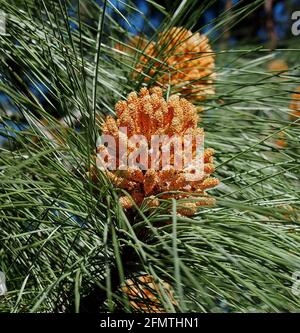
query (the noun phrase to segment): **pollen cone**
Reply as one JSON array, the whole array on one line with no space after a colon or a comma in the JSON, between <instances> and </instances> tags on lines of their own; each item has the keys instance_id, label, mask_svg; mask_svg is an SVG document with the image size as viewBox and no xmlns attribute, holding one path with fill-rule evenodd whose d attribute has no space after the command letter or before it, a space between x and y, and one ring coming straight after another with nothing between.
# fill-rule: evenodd
<instances>
[{"instance_id":1,"label":"pollen cone","mask_svg":"<svg viewBox=\"0 0 300 333\"><path fill-rule=\"evenodd\" d=\"M292 111L290 114L290 118L293 122L294 121L300 117L300 86L298 87L297 87L295 91L292 95L291 97L291 101L289 107Z\"/></svg>"},{"instance_id":2,"label":"pollen cone","mask_svg":"<svg viewBox=\"0 0 300 333\"><path fill-rule=\"evenodd\" d=\"M206 99L208 95L213 95L215 92L213 84L216 78L215 67L215 55L211 48L207 37L198 33L193 33L189 30L179 27L174 27L160 34L156 43L152 42L145 43L145 39L133 39L131 44L140 49L140 56L136 70L139 73L143 73L145 77L144 80L148 81L153 78L157 84L165 88L171 85L173 91L175 91L193 101L201 101Z\"/></svg>"},{"instance_id":3,"label":"pollen cone","mask_svg":"<svg viewBox=\"0 0 300 333\"><path fill-rule=\"evenodd\" d=\"M133 92L128 95L127 100L119 101L115 107L117 118L107 116L102 128L102 135L110 136L116 143L116 149L111 149L104 144L98 145L96 163L99 168L105 164L105 172L115 187L126 190L131 196L120 196L120 203L126 209L132 208L134 202L139 206L144 202L149 206L159 206L158 198L179 200L177 206L177 212L184 215L193 215L200 206L214 205L214 199L208 196L205 191L217 185L219 180L210 176L214 171L213 157L214 149L203 149L202 154L197 155L199 139L203 141L203 129L197 127L198 116L194 106L185 99L173 94L168 100L163 99L162 89L155 87L150 89L142 88L139 94ZM158 136L161 140L154 151L154 141ZM168 164L163 164L163 156L169 156ZM134 155L138 149L144 150L145 154ZM180 157L183 164L177 164ZM130 163L134 160L136 162L132 167ZM133 144L132 138L137 138ZM174 143L173 138L179 141ZM201 170L196 168L201 165Z\"/></svg>"},{"instance_id":4,"label":"pollen cone","mask_svg":"<svg viewBox=\"0 0 300 333\"><path fill-rule=\"evenodd\" d=\"M158 295L162 296L162 290L172 303L176 307L177 303L173 295L173 289L169 284L164 281L157 283L151 275L142 275L131 279L126 280L124 285L122 288L122 292L128 296L129 301L130 305L134 310L142 312L151 313L164 313L166 312L161 302L158 297Z\"/></svg>"}]
</instances>

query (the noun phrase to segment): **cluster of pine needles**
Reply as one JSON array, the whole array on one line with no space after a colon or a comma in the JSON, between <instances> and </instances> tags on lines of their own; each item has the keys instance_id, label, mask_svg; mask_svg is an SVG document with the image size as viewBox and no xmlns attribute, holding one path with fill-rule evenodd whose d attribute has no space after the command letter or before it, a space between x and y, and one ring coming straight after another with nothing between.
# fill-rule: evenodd
<instances>
[{"instance_id":1,"label":"cluster of pine needles","mask_svg":"<svg viewBox=\"0 0 300 333\"><path fill-rule=\"evenodd\" d=\"M102 123L107 115L115 115L114 106L118 100L126 99L128 93L160 82L151 71L164 57L151 59L137 72L137 65L147 48L129 42L135 37L124 26L134 26L125 13L139 12L132 1L122 2L126 10L122 11L108 0L101 5L92 0L77 1L78 11L72 17L68 11L71 1L0 0L0 7L7 15L7 32L0 36L0 92L10 97L8 105L0 110L0 134L3 142L0 148L0 269L6 276L7 292L0 297L0 312L297 312L300 307L300 292L297 281L300 274L300 208L299 173L300 131L299 118L291 115L291 97L299 83L299 51L297 41L291 39L285 49L271 50L258 44L229 47L219 47L224 32L259 7L264 1L257 0L223 13L215 20L213 29L208 34L216 62L215 93L205 99L193 100L195 106L202 109L200 127L205 128L205 145L215 150L215 176L221 181L217 187L208 191L216 200L215 206L202 208L192 217L177 214L177 201L165 199L155 210L140 204L129 215L119 204L120 190L101 172L96 183L86 176L93 159ZM174 1L174 9L168 12L154 1L148 2L165 16L159 28L155 29L144 14L145 25L152 35L146 37L149 42L158 40L160 33L174 27L183 27L193 31L198 19L215 1ZM179 91L170 84L164 87L165 99ZM288 67L273 68L276 58L280 58Z\"/></svg>"}]
</instances>

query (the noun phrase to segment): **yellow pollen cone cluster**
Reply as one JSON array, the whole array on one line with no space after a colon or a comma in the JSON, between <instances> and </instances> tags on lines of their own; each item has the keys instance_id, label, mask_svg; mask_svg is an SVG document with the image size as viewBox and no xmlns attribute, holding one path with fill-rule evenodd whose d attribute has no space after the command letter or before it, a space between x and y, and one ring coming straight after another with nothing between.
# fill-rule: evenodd
<instances>
[{"instance_id":1,"label":"yellow pollen cone cluster","mask_svg":"<svg viewBox=\"0 0 300 333\"><path fill-rule=\"evenodd\" d=\"M290 119L294 121L300 117L300 86L298 87L297 87L295 91L292 95L291 97L291 101L289 107L292 111L290 114Z\"/></svg>"},{"instance_id":2,"label":"yellow pollen cone cluster","mask_svg":"<svg viewBox=\"0 0 300 333\"><path fill-rule=\"evenodd\" d=\"M166 294L171 301L175 307L177 303L173 295L173 289L169 284L164 281L160 282L159 284L155 282L153 276L149 275L141 275L134 279L130 279L126 280L124 285L122 288L123 293L127 294L130 304L133 309L141 312L154 313L162 313L166 312L160 300L156 295L162 295L161 289Z\"/></svg>"},{"instance_id":3,"label":"yellow pollen cone cluster","mask_svg":"<svg viewBox=\"0 0 300 333\"><path fill-rule=\"evenodd\" d=\"M154 77L156 83L165 88L170 85L174 91L186 97L192 101L201 101L206 99L208 95L213 95L215 92L213 84L216 78L215 67L215 55L211 48L207 37L198 33L193 33L189 30L179 27L174 27L160 34L157 42L148 42L144 39L133 38L130 44L141 51L141 55L136 68L136 73L144 73L146 81Z\"/></svg>"},{"instance_id":4,"label":"yellow pollen cone cluster","mask_svg":"<svg viewBox=\"0 0 300 333\"><path fill-rule=\"evenodd\" d=\"M117 118L107 116L102 128L102 134L113 136L118 147L121 143L127 148L124 153L126 158L136 149L130 143L129 138L135 135L143 135L150 147L152 137L156 135L163 135L168 138L175 135L182 138L187 135L191 138L203 135L203 129L197 127L198 116L194 106L184 98L174 95L167 100L164 99L161 88L156 87L148 89L143 87L139 94L133 92L129 94L127 100L119 101L115 107ZM218 179L211 177L214 170L213 158L214 150L209 148L204 150L202 155L203 163L203 171L200 177L193 179L187 179L184 168L178 169L172 164L166 169L161 168L155 169L151 168L150 157L144 169L128 167L125 171L119 168L124 158L117 150L116 157L116 170L105 170L107 176L116 187L126 190L131 196L120 196L120 202L124 209L130 209L133 205L133 200L139 207L146 198L148 206L159 206L159 200L155 196L166 199L182 199L178 205L178 213L185 215L194 215L198 207L214 204L214 199L208 196L204 191L215 186L219 183ZM106 145L101 144L96 150L99 154L104 152L109 155ZM170 150L170 161L175 162L177 154L175 147ZM192 157L196 155L196 142L192 139L191 144ZM127 134L120 137L121 128L126 128ZM193 164L190 170L193 174ZM172 191L177 193L165 193Z\"/></svg>"}]
</instances>

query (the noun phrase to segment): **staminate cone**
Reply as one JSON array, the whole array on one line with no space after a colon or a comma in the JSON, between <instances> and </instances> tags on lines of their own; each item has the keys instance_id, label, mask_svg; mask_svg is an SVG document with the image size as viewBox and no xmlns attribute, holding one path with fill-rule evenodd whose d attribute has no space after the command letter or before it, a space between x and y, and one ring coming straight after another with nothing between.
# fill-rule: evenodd
<instances>
[{"instance_id":1,"label":"staminate cone","mask_svg":"<svg viewBox=\"0 0 300 333\"><path fill-rule=\"evenodd\" d=\"M290 119L294 121L300 117L300 86L296 88L295 93L292 94L291 99L292 97L289 107L292 111L290 114Z\"/></svg>"},{"instance_id":2,"label":"staminate cone","mask_svg":"<svg viewBox=\"0 0 300 333\"><path fill-rule=\"evenodd\" d=\"M177 303L173 295L173 289L169 284L164 281L157 283L154 280L153 276L149 275L142 275L125 281L125 285L122 287L122 292L128 296L129 302L131 307L135 310L140 312L153 313L165 313L166 311L158 297L158 295L162 295L161 289L169 299L172 304L176 306Z\"/></svg>"},{"instance_id":3,"label":"staminate cone","mask_svg":"<svg viewBox=\"0 0 300 333\"><path fill-rule=\"evenodd\" d=\"M209 176L214 172L213 157L214 149L205 149L202 157L204 169L201 178L191 180L186 178L187 168L179 169L169 164L167 169L162 168L154 169L151 163L152 154L147 150L149 158L148 163L144 168L128 168L124 170L120 170L124 157L128 158L134 149L129 139L134 135L143 135L147 141L148 147L151 147L153 135L164 135L168 138L176 136L183 138L186 134L193 138L203 134L203 129L197 127L198 116L194 106L186 100L176 95L171 96L167 101L163 98L162 89L155 87L150 89L142 88L139 94L133 92L128 95L127 101L123 100L118 102L115 107L117 119L107 116L102 128L102 134L112 136L115 140L117 148L115 170L105 170L108 177L116 187L126 190L132 198L124 196L120 198L121 205L127 209L133 207L133 201L139 206L145 201L148 206L159 206L159 200L153 196L159 196L164 199L185 199L179 202L177 212L186 215L194 215L198 207L214 204L214 199L208 196L204 191L217 185L218 180ZM99 167L101 165L99 155L104 153L108 160L111 156L109 151L105 145L101 144L97 149L98 155L96 160ZM170 152L170 161L174 162L178 155L174 147ZM122 144L127 148L122 157L119 154L118 147ZM196 143L191 141L192 153L194 157L196 153ZM127 128L127 136L122 133L121 128ZM188 170L192 172L195 164L190 164ZM166 146L162 143L160 155ZM174 193L164 193L170 191Z\"/></svg>"},{"instance_id":4,"label":"staminate cone","mask_svg":"<svg viewBox=\"0 0 300 333\"><path fill-rule=\"evenodd\" d=\"M277 147L281 149L282 148L286 148L287 146L286 136L284 132L279 132L277 135L277 139L275 143L276 143Z\"/></svg>"},{"instance_id":5,"label":"staminate cone","mask_svg":"<svg viewBox=\"0 0 300 333\"><path fill-rule=\"evenodd\" d=\"M136 68L137 72L145 73L145 82L154 77L156 82L165 87L171 85L173 90L185 96L188 96L189 100L200 101L215 93L213 84L216 78L215 67L215 55L211 48L207 37L198 33L194 33L184 28L174 27L160 34L157 42L146 43L144 39L139 44L135 38L133 43L135 46L142 45L141 49L142 53Z\"/></svg>"},{"instance_id":6,"label":"staminate cone","mask_svg":"<svg viewBox=\"0 0 300 333\"><path fill-rule=\"evenodd\" d=\"M288 66L285 60L281 59L274 59L276 60L272 60L269 64L268 62L267 67L268 71L269 71L275 74L286 74L288 71Z\"/></svg>"}]
</instances>

